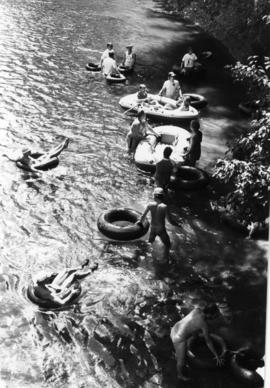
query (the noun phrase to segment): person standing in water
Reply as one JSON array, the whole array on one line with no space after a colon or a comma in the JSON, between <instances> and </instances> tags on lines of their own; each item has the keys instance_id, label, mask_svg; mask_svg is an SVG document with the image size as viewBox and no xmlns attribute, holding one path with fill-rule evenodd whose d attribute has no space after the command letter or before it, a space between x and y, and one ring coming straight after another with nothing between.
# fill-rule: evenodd
<instances>
[{"instance_id":1,"label":"person standing in water","mask_svg":"<svg viewBox=\"0 0 270 388\"><path fill-rule=\"evenodd\" d=\"M115 51L111 50L109 52L109 56L103 60L102 71L104 75L104 76L113 75L120 75L117 64L116 64L114 52Z\"/></svg>"},{"instance_id":2,"label":"person standing in water","mask_svg":"<svg viewBox=\"0 0 270 388\"><path fill-rule=\"evenodd\" d=\"M143 222L149 211L151 215L151 222L149 240L150 244L154 242L158 235L168 251L171 246L170 238L167 232L165 222L168 215L167 209L167 205L163 203L164 197L164 190L160 187L154 188L154 201L151 201L147 206L143 214L138 222L139 226Z\"/></svg>"},{"instance_id":3,"label":"person standing in water","mask_svg":"<svg viewBox=\"0 0 270 388\"><path fill-rule=\"evenodd\" d=\"M220 314L217 306L214 304L205 307L204 309L197 307L192 310L189 314L179 321L172 327L170 335L175 351L175 355L177 363L177 370L178 378L184 380L188 380L190 379L183 375L183 368L185 365L186 350L187 344L187 340L200 332L202 332L204 338L207 346L212 353L216 361L217 365L222 365L222 359L217 353L208 331L208 323L207 321L215 319Z\"/></svg>"},{"instance_id":4,"label":"person standing in water","mask_svg":"<svg viewBox=\"0 0 270 388\"><path fill-rule=\"evenodd\" d=\"M159 187L162 187L165 192L168 188L170 182L170 178L175 164L174 163L170 158L170 156L172 153L172 148L167 146L164 150L163 155L163 159L159 161L156 165L155 178L156 185Z\"/></svg>"},{"instance_id":5,"label":"person standing in water","mask_svg":"<svg viewBox=\"0 0 270 388\"><path fill-rule=\"evenodd\" d=\"M133 51L133 47L132 45L128 45L126 46L127 50L125 53L122 64L126 69L127 70L131 70L134 68L136 61L136 55Z\"/></svg>"},{"instance_id":6,"label":"person standing in water","mask_svg":"<svg viewBox=\"0 0 270 388\"><path fill-rule=\"evenodd\" d=\"M185 164L187 164L194 167L195 166L197 161L200 159L201 153L202 132L200 130L200 124L198 120L192 120L190 124L190 128L192 132L192 135L190 139L190 146L185 157Z\"/></svg>"},{"instance_id":7,"label":"person standing in water","mask_svg":"<svg viewBox=\"0 0 270 388\"><path fill-rule=\"evenodd\" d=\"M168 80L165 81L159 93L159 96L162 96L173 99L173 100L177 100L180 98L182 98L182 94L180 86L179 81L175 79L176 74L172 71L168 73Z\"/></svg>"},{"instance_id":8,"label":"person standing in water","mask_svg":"<svg viewBox=\"0 0 270 388\"><path fill-rule=\"evenodd\" d=\"M107 48L105 50L102 54L100 59L99 66L100 67L102 68L103 64L103 62L105 59L109 57L109 53L112 49L113 51L113 44L110 42L107 43Z\"/></svg>"},{"instance_id":9,"label":"person standing in water","mask_svg":"<svg viewBox=\"0 0 270 388\"><path fill-rule=\"evenodd\" d=\"M188 74L192 72L195 68L195 65L198 58L197 57L195 53L193 53L193 49L190 47L189 46L188 52L183 56L181 64L181 69L184 74Z\"/></svg>"}]
</instances>

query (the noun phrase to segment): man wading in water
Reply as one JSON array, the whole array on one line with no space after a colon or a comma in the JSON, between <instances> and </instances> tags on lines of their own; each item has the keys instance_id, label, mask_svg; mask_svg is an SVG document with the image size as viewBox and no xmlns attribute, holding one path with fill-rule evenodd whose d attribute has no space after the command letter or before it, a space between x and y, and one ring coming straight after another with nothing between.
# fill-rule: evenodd
<instances>
[{"instance_id":1,"label":"man wading in water","mask_svg":"<svg viewBox=\"0 0 270 388\"><path fill-rule=\"evenodd\" d=\"M163 203L164 195L164 190L158 186L154 191L154 201L150 202L147 206L143 214L138 222L138 225L142 223L149 211L151 214L151 226L149 238L149 242L152 243L154 242L156 237L159 236L161 240L165 246L168 253L171 246L171 242L165 226L166 215L169 217L167 210L167 205Z\"/></svg>"},{"instance_id":2,"label":"man wading in water","mask_svg":"<svg viewBox=\"0 0 270 388\"><path fill-rule=\"evenodd\" d=\"M195 308L185 317L174 325L171 330L170 336L174 346L175 350L175 354L177 365L178 378L184 380L189 380L189 378L183 375L183 368L185 363L187 340L200 332L202 332L207 346L214 356L218 365L222 365L222 360L217 353L215 349L212 341L208 331L208 325L207 321L210 320L216 319L218 315L220 315L217 305L214 304L207 306L203 309L199 308Z\"/></svg>"}]
</instances>

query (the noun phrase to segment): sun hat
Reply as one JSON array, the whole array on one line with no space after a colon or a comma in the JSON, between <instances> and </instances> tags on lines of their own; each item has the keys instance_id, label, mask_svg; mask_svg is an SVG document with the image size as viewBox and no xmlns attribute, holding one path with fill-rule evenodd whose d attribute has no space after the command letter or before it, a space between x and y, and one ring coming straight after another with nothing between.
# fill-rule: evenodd
<instances>
[{"instance_id":1,"label":"sun hat","mask_svg":"<svg viewBox=\"0 0 270 388\"><path fill-rule=\"evenodd\" d=\"M142 88L140 89L145 88L146 88L146 85L144 84L140 84L139 88Z\"/></svg>"},{"instance_id":2,"label":"sun hat","mask_svg":"<svg viewBox=\"0 0 270 388\"><path fill-rule=\"evenodd\" d=\"M126 48L133 47L133 45L132 44L128 44L127 43Z\"/></svg>"},{"instance_id":3,"label":"sun hat","mask_svg":"<svg viewBox=\"0 0 270 388\"><path fill-rule=\"evenodd\" d=\"M155 188L153 193L155 197L163 197L164 195L164 190L160 187L156 187L158 188Z\"/></svg>"},{"instance_id":4,"label":"sun hat","mask_svg":"<svg viewBox=\"0 0 270 388\"><path fill-rule=\"evenodd\" d=\"M172 71L171 70L168 74L168 76L173 76L174 77L177 75Z\"/></svg>"}]
</instances>

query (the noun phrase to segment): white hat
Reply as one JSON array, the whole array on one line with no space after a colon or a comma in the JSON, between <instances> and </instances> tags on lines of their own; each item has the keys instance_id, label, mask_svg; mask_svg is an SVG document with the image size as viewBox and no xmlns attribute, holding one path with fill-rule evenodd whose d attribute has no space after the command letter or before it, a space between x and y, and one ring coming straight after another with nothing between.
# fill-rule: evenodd
<instances>
[{"instance_id":1,"label":"white hat","mask_svg":"<svg viewBox=\"0 0 270 388\"><path fill-rule=\"evenodd\" d=\"M164 195L164 190L160 187L158 187L154 189L153 195L156 197L163 197Z\"/></svg>"}]
</instances>

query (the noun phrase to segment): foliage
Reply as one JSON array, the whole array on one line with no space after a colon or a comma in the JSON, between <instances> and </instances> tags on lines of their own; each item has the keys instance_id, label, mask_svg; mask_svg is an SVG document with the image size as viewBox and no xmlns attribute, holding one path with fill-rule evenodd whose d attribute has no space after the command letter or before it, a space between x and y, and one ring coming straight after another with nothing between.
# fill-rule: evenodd
<instances>
[{"instance_id":1,"label":"foliage","mask_svg":"<svg viewBox=\"0 0 270 388\"><path fill-rule=\"evenodd\" d=\"M243 83L246 87L249 101L256 103L256 105L261 107L265 107L269 106L270 100L270 81L268 76L270 68L270 58L268 57L259 58L258 56L249 56L247 65L238 62L233 66L226 66L230 70L234 80Z\"/></svg>"}]
</instances>

